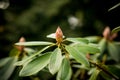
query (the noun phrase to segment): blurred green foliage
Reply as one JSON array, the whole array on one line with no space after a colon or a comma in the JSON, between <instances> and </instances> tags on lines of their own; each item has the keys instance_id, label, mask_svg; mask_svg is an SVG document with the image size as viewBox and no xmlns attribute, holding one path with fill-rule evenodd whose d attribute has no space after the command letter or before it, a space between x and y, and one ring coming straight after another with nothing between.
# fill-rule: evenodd
<instances>
[{"instance_id":1,"label":"blurred green foliage","mask_svg":"<svg viewBox=\"0 0 120 80\"><path fill-rule=\"evenodd\" d=\"M101 33L106 24L106 22L101 17L103 13L102 14L102 8L104 11L103 7L99 8L101 6L98 6L103 3L105 4L103 5L108 5L103 2L105 1L87 0L51 0L53 1L49 0L2 0L5 1L9 1L10 4L7 9L0 9L0 33L1 37L0 38L0 49L2 53L4 53L4 57L5 56L9 54L6 54L9 52L12 47L11 45L16 42L17 42L20 37L23 36L29 41L30 40L44 40L46 39L44 36L55 31L56 27L61 26L61 27L63 30L65 35L69 37L72 36L74 37L79 36L99 35L101 35ZM103 6L107 9L108 7ZM117 2L116 0L113 4ZM3 56L3 54L1 54L0 55ZM99 15L98 13L99 11Z\"/></svg>"},{"instance_id":2,"label":"blurred green foliage","mask_svg":"<svg viewBox=\"0 0 120 80\"><path fill-rule=\"evenodd\" d=\"M3 79L7 80L8 78L11 80L17 79L18 80L26 79L37 80L41 79L44 80L53 78L54 80L56 76L57 76L57 79L62 78L70 79L73 70L72 80L81 79L86 79L86 75L91 80L99 79L97 80L105 79L110 80L111 78L115 78L119 77L120 65L119 52L120 54L119 46L120 48L120 43L112 40L117 37L110 32L105 31L107 34L102 37L101 37L104 27L108 26L113 27L119 26L119 21L116 19L119 18L119 14L115 12L118 10L119 6L117 6L117 10L115 9L108 11L113 6L118 3L119 0L111 1L112 0L107 1L101 0L50 0L2 0L0 1L0 53L0 58L2 57L3 59L0 60L1 64L0 65L0 69L1 79ZM84 37L89 40L89 42L92 42L98 44L98 46L93 44L75 46L76 44L69 45L72 46L72 47L67 46L65 49L71 54L74 59L80 63L88 64L87 59L91 58L94 62L88 62L91 64L90 69L88 69L84 66L82 66L79 64L71 60L72 65L68 65L71 64L65 59L64 58L62 62L57 64L57 62L61 60L61 55L59 54L53 54L51 60L49 67L51 73L55 74L58 70L58 68L52 69L54 65L55 66L59 65L62 63L62 67L61 67L59 72L57 73L59 74L54 76L49 73L48 68L46 68L39 72L39 68L37 67L41 66L41 69L47 65L48 64L47 57L43 57L47 55L45 55L41 57L39 53L40 53L48 48L47 46L43 49L39 51L38 50L40 47L34 49L34 47L30 48L25 48L25 52L27 52L27 57L24 52L20 52L19 49L12 49L15 42L18 42L18 39L23 36L25 37L27 41L42 41L40 42L35 42L23 44L28 46L33 45L45 45L50 44L52 43L42 42L48 40L45 36L51 33L55 32L55 30L59 25L62 29L66 37L73 37L65 39L72 42L79 42L84 41L82 42L89 43L85 39L79 38L72 38L75 37ZM29 72L29 68L31 66L24 67L23 71L21 71L20 75L19 73L21 69L21 66L15 66L14 62L20 61L18 60L22 60L21 63L18 62L18 65L28 62L30 66L33 63L38 66L32 69L31 68L31 72ZM100 54L95 54L89 55L86 54L87 58L85 58L79 54L80 58L78 56L78 52L77 54L76 50L82 51L80 52L85 53L89 52L92 53L97 53L97 49L90 47L92 46L97 47L99 46L101 50ZM22 73L28 71L28 73L34 72L34 69L37 70L38 74L28 77L24 77L19 77L19 75L26 76ZM67 74L68 72L64 73L64 69L68 70L70 74ZM6 4L4 6L1 2L1 1L5 1ZM56 64L52 64L52 62L57 60ZM55 53L59 52L60 54L59 50L55 50L54 53ZM119 27L118 27L113 31L118 31ZM36 61L31 62L30 61L35 58ZM72 71L68 68L69 67L73 68L72 69ZM41 61L43 62L40 64L37 63ZM9 54L9 57L3 58L3 57L8 56ZM25 60L26 57L30 60ZM24 53L21 56L20 53ZM73 47L75 47L75 50L72 48ZM63 73L67 76L62 75ZM40 56L40 58L36 57ZM50 38L49 41L51 40ZM32 54L35 53L37 54Z\"/></svg>"},{"instance_id":3,"label":"blurred green foliage","mask_svg":"<svg viewBox=\"0 0 120 80\"><path fill-rule=\"evenodd\" d=\"M79 80L88 80L86 79L93 80L111 80L111 79L115 80L119 80L120 62L119 54L120 52L119 47L120 49L120 43L116 41L114 41L115 37L117 37L117 33L115 33L111 34L111 31L109 27L106 27L103 32L103 37L99 36L90 36L82 38L81 37L73 38L63 38L62 30L58 27L55 34L49 35L49 38L56 39L56 42L38 41L27 41L27 43L23 37L21 37L18 43L15 43L15 47L10 52L8 57L0 59L1 64L0 65L0 78L3 80L26 80L27 77L30 80ZM33 46L35 47L30 47ZM42 47L37 47L40 46Z\"/></svg>"}]
</instances>

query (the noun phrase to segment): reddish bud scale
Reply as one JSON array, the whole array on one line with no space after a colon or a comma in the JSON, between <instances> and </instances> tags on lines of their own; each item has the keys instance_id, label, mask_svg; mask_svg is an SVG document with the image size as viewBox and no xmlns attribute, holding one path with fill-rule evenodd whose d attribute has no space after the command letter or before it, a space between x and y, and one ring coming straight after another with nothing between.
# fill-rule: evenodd
<instances>
[{"instance_id":1,"label":"reddish bud scale","mask_svg":"<svg viewBox=\"0 0 120 80\"><path fill-rule=\"evenodd\" d=\"M56 39L57 43L61 43L63 40L63 34L61 29L59 28L61 27L58 27L55 34Z\"/></svg>"},{"instance_id":2,"label":"reddish bud scale","mask_svg":"<svg viewBox=\"0 0 120 80\"><path fill-rule=\"evenodd\" d=\"M25 46L16 46L16 47L19 51L23 51L24 47ZM19 40L19 42L25 42L25 38L23 37L22 36Z\"/></svg>"},{"instance_id":3,"label":"reddish bud scale","mask_svg":"<svg viewBox=\"0 0 120 80\"><path fill-rule=\"evenodd\" d=\"M104 29L103 34L104 38L111 41L115 38L117 37L117 33L115 33L111 34L111 31L109 27L108 26Z\"/></svg>"},{"instance_id":4,"label":"reddish bud scale","mask_svg":"<svg viewBox=\"0 0 120 80\"><path fill-rule=\"evenodd\" d=\"M25 38L23 37L21 37L19 41L20 42L25 42Z\"/></svg>"},{"instance_id":5,"label":"reddish bud scale","mask_svg":"<svg viewBox=\"0 0 120 80\"><path fill-rule=\"evenodd\" d=\"M110 36L110 28L108 26L104 29L103 34L104 38L108 40L109 40Z\"/></svg>"}]
</instances>

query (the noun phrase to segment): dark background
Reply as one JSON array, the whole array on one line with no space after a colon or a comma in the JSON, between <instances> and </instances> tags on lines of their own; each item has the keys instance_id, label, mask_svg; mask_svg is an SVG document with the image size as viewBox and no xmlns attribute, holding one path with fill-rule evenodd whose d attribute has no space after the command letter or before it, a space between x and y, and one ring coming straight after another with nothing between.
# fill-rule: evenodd
<instances>
[{"instance_id":1,"label":"dark background","mask_svg":"<svg viewBox=\"0 0 120 80\"><path fill-rule=\"evenodd\" d=\"M64 35L68 37L74 37L93 36L95 35L102 36L102 32L105 27L108 26L112 29L120 25L120 6L119 6L114 9L110 11L107 10L109 9L120 2L120 0L9 0L10 6L6 9L0 9L0 58L7 56L11 49L12 49L15 42L18 42L19 38L23 36L25 37L27 41L32 41L45 40L49 40L47 39L46 39L46 35L55 32L56 29L59 25L63 31ZM70 17L73 16L79 20L80 20L78 24L76 25L74 29L72 27L68 21L69 16ZM120 40L118 37L117 40Z\"/></svg>"}]
</instances>

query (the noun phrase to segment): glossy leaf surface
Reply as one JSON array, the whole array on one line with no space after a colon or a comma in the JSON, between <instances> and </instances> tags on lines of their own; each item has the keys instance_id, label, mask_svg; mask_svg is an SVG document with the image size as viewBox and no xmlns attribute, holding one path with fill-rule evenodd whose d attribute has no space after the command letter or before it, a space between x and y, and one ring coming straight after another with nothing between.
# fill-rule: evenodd
<instances>
[{"instance_id":1,"label":"glossy leaf surface","mask_svg":"<svg viewBox=\"0 0 120 80\"><path fill-rule=\"evenodd\" d=\"M89 36L84 38L90 41L88 42L97 42L102 38L98 36Z\"/></svg>"},{"instance_id":2,"label":"glossy leaf surface","mask_svg":"<svg viewBox=\"0 0 120 80\"><path fill-rule=\"evenodd\" d=\"M51 53L46 53L34 59L26 65L24 66L23 66L22 70L21 70L19 75L22 76L29 76L34 74L38 72L44 68L49 62L49 60Z\"/></svg>"},{"instance_id":3,"label":"glossy leaf surface","mask_svg":"<svg viewBox=\"0 0 120 80\"><path fill-rule=\"evenodd\" d=\"M118 62L120 57L120 53L118 48L117 45L113 44L115 43L109 42L108 45L108 49L110 56L111 54L112 59L113 59Z\"/></svg>"},{"instance_id":4,"label":"glossy leaf surface","mask_svg":"<svg viewBox=\"0 0 120 80\"><path fill-rule=\"evenodd\" d=\"M97 80L98 74L99 76L100 70L99 69L95 69L92 74L89 80Z\"/></svg>"},{"instance_id":5,"label":"glossy leaf surface","mask_svg":"<svg viewBox=\"0 0 120 80\"><path fill-rule=\"evenodd\" d=\"M49 69L52 74L55 74L60 68L62 61L62 54L60 49L58 48L56 48L52 53L50 58Z\"/></svg>"},{"instance_id":6,"label":"glossy leaf surface","mask_svg":"<svg viewBox=\"0 0 120 80\"><path fill-rule=\"evenodd\" d=\"M88 45L75 45L74 47L78 50L80 51L78 52L87 53L92 53L90 54L100 53L100 50L96 47Z\"/></svg>"},{"instance_id":7,"label":"glossy leaf surface","mask_svg":"<svg viewBox=\"0 0 120 80\"><path fill-rule=\"evenodd\" d=\"M8 80L15 68L15 67L14 63L18 60L17 59L16 57L9 57L9 61L7 60L6 64L3 64L5 65L0 68L0 80ZM7 57L6 59L8 59Z\"/></svg>"},{"instance_id":8,"label":"glossy leaf surface","mask_svg":"<svg viewBox=\"0 0 120 80\"><path fill-rule=\"evenodd\" d=\"M85 55L75 48L70 46L66 46L66 50L67 50L69 54L71 54L76 61L83 64L88 67L89 65L89 63L86 57L85 56Z\"/></svg>"},{"instance_id":9,"label":"glossy leaf surface","mask_svg":"<svg viewBox=\"0 0 120 80\"><path fill-rule=\"evenodd\" d=\"M45 45L49 45L54 44L50 42L38 41L33 41L31 42L20 42L15 44L15 45L24 46L36 46Z\"/></svg>"},{"instance_id":10,"label":"glossy leaf surface","mask_svg":"<svg viewBox=\"0 0 120 80\"><path fill-rule=\"evenodd\" d=\"M98 44L100 46L100 50L102 54L103 54L107 46L107 42L106 39L103 38Z\"/></svg>"},{"instance_id":11,"label":"glossy leaf surface","mask_svg":"<svg viewBox=\"0 0 120 80\"><path fill-rule=\"evenodd\" d=\"M90 42L86 39L84 38L68 38L65 40L78 43L87 44Z\"/></svg>"},{"instance_id":12,"label":"glossy leaf surface","mask_svg":"<svg viewBox=\"0 0 120 80\"><path fill-rule=\"evenodd\" d=\"M70 80L72 73L72 72L69 60L65 58L64 58L62 62L61 68L60 69L57 75L57 80Z\"/></svg>"},{"instance_id":13,"label":"glossy leaf surface","mask_svg":"<svg viewBox=\"0 0 120 80\"><path fill-rule=\"evenodd\" d=\"M28 57L21 61L16 62L15 65L22 65L32 59L39 54L50 47L51 46L47 46L45 47L39 51Z\"/></svg>"}]
</instances>

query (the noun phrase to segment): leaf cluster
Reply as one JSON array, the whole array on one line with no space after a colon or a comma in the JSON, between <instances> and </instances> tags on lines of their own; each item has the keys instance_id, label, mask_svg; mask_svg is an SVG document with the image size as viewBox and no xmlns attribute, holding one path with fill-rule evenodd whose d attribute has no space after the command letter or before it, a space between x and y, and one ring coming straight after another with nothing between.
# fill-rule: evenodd
<instances>
[{"instance_id":1,"label":"leaf cluster","mask_svg":"<svg viewBox=\"0 0 120 80\"><path fill-rule=\"evenodd\" d=\"M6 58L0 60L1 63L0 68L1 79L3 80L14 79L10 76L19 76L14 78L19 79L22 77L31 77L33 78L30 78L34 80L35 78L40 79L39 74L41 72L46 72L50 74L51 76L56 75L56 80L74 80L81 79L98 80L103 79L110 80L111 78L115 79L119 79L119 75L118 72L116 73L117 70L120 70L119 64L118 63L120 62L119 57L120 50L118 49L120 46L118 42L110 41L104 38L96 36L91 36L93 37L89 37L79 38L81 37L73 38L67 38L63 37L63 41L58 44L56 41L56 43L44 41L39 41L19 42L14 44L17 46L24 46L23 50L21 51L15 48L10 53L10 57ZM37 50L32 49L31 46L38 46L43 47ZM50 34L46 37L55 39L55 36ZM13 74L15 71L17 67L17 74ZM110 63L108 62L114 62L113 65L109 65ZM111 67L114 69L116 70L112 70ZM87 76L88 76L88 78L84 77Z\"/></svg>"}]
</instances>

